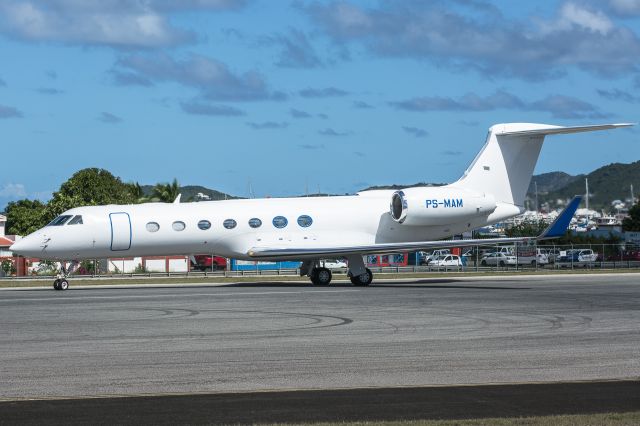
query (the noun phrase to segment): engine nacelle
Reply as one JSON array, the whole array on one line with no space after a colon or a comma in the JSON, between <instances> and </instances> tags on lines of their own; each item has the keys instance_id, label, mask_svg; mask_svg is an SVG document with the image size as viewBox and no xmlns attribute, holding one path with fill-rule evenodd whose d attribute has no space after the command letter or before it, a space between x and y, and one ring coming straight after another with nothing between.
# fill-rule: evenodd
<instances>
[{"instance_id":1,"label":"engine nacelle","mask_svg":"<svg viewBox=\"0 0 640 426\"><path fill-rule=\"evenodd\" d=\"M465 190L452 187L446 186L442 187L423 187L409 188L397 191L392 196L390 206L390 214L395 221L404 225L415 226L444 225L469 221L475 218L485 217L496 209L495 197L487 194L480 194Z\"/></svg>"}]
</instances>

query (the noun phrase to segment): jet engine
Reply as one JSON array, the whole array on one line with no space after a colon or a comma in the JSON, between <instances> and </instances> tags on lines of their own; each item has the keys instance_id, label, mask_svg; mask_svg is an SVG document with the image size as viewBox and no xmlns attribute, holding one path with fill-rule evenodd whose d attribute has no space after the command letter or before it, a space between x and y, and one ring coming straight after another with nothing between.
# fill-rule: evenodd
<instances>
[{"instance_id":1,"label":"jet engine","mask_svg":"<svg viewBox=\"0 0 640 426\"><path fill-rule=\"evenodd\" d=\"M395 221L404 225L415 226L443 225L470 221L476 218L486 217L496 209L495 198L488 194L480 194L466 190L447 186L441 187L420 187L404 189L393 193L390 204L390 214Z\"/></svg>"}]
</instances>

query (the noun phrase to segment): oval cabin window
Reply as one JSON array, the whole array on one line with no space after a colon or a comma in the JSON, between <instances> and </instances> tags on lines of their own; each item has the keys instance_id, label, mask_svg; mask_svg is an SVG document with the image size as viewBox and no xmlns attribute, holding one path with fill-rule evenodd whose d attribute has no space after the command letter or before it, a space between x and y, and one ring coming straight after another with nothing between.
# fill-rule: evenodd
<instances>
[{"instance_id":1,"label":"oval cabin window","mask_svg":"<svg viewBox=\"0 0 640 426\"><path fill-rule=\"evenodd\" d=\"M301 227L310 227L313 222L312 218L310 216L306 215L302 215L298 217L297 222Z\"/></svg>"},{"instance_id":2,"label":"oval cabin window","mask_svg":"<svg viewBox=\"0 0 640 426\"><path fill-rule=\"evenodd\" d=\"M206 230L210 229L211 225L211 222L207 220L200 220L198 223L198 228L202 230Z\"/></svg>"},{"instance_id":3,"label":"oval cabin window","mask_svg":"<svg viewBox=\"0 0 640 426\"><path fill-rule=\"evenodd\" d=\"M275 227L278 228L283 228L287 226L288 222L288 220L283 216L276 216L273 220L272 222Z\"/></svg>"},{"instance_id":4,"label":"oval cabin window","mask_svg":"<svg viewBox=\"0 0 640 426\"><path fill-rule=\"evenodd\" d=\"M258 228L262 225L262 221L258 218L251 218L248 223L251 228Z\"/></svg>"},{"instance_id":5,"label":"oval cabin window","mask_svg":"<svg viewBox=\"0 0 640 426\"><path fill-rule=\"evenodd\" d=\"M237 224L235 220L231 219L228 219L223 222L223 226L227 229L231 229L235 228Z\"/></svg>"},{"instance_id":6,"label":"oval cabin window","mask_svg":"<svg viewBox=\"0 0 640 426\"><path fill-rule=\"evenodd\" d=\"M146 230L149 232L157 232L160 228L159 224L156 222L150 222L146 224Z\"/></svg>"},{"instance_id":7,"label":"oval cabin window","mask_svg":"<svg viewBox=\"0 0 640 426\"><path fill-rule=\"evenodd\" d=\"M172 228L176 231L183 231L186 227L185 223L181 221L175 221L174 223L173 221Z\"/></svg>"}]
</instances>

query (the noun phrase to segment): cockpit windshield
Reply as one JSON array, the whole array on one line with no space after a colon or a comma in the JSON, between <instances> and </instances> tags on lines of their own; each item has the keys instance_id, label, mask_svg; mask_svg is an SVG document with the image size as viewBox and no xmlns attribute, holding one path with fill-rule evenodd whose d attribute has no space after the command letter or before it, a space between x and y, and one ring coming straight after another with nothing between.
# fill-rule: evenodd
<instances>
[{"instance_id":1,"label":"cockpit windshield","mask_svg":"<svg viewBox=\"0 0 640 426\"><path fill-rule=\"evenodd\" d=\"M80 215L76 215L66 224L69 225L83 224L82 216Z\"/></svg>"},{"instance_id":2,"label":"cockpit windshield","mask_svg":"<svg viewBox=\"0 0 640 426\"><path fill-rule=\"evenodd\" d=\"M57 217L46 226L61 226L65 224L72 216L73 215L63 215Z\"/></svg>"}]
</instances>

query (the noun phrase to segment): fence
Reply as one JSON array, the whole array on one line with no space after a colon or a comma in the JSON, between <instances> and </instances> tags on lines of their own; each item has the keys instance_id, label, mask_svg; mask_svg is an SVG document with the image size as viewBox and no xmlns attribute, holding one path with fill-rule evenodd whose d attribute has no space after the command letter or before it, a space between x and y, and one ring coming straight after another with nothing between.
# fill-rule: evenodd
<instances>
[{"instance_id":1,"label":"fence","mask_svg":"<svg viewBox=\"0 0 640 426\"><path fill-rule=\"evenodd\" d=\"M640 246L613 244L588 244L572 245L534 244L530 245L491 245L450 249L450 259L446 260L446 252L436 259L426 259L426 254L413 256L425 260L416 265L398 266L368 266L375 273L401 273L467 271L479 272L488 271L574 270L597 269L625 269L640 268ZM222 276L235 277L240 276L299 275L299 269L293 268L288 264L277 264L273 269L251 268L240 270L216 270L194 271L187 256L157 256L144 258L127 258L86 260L81 263L74 275L88 277L139 277ZM49 279L56 275L59 265L52 262L40 262L35 259L26 259L26 276L16 277L16 257L0 257L0 276L20 278L38 278ZM335 274L346 273L346 268L334 270Z\"/></svg>"}]
</instances>

